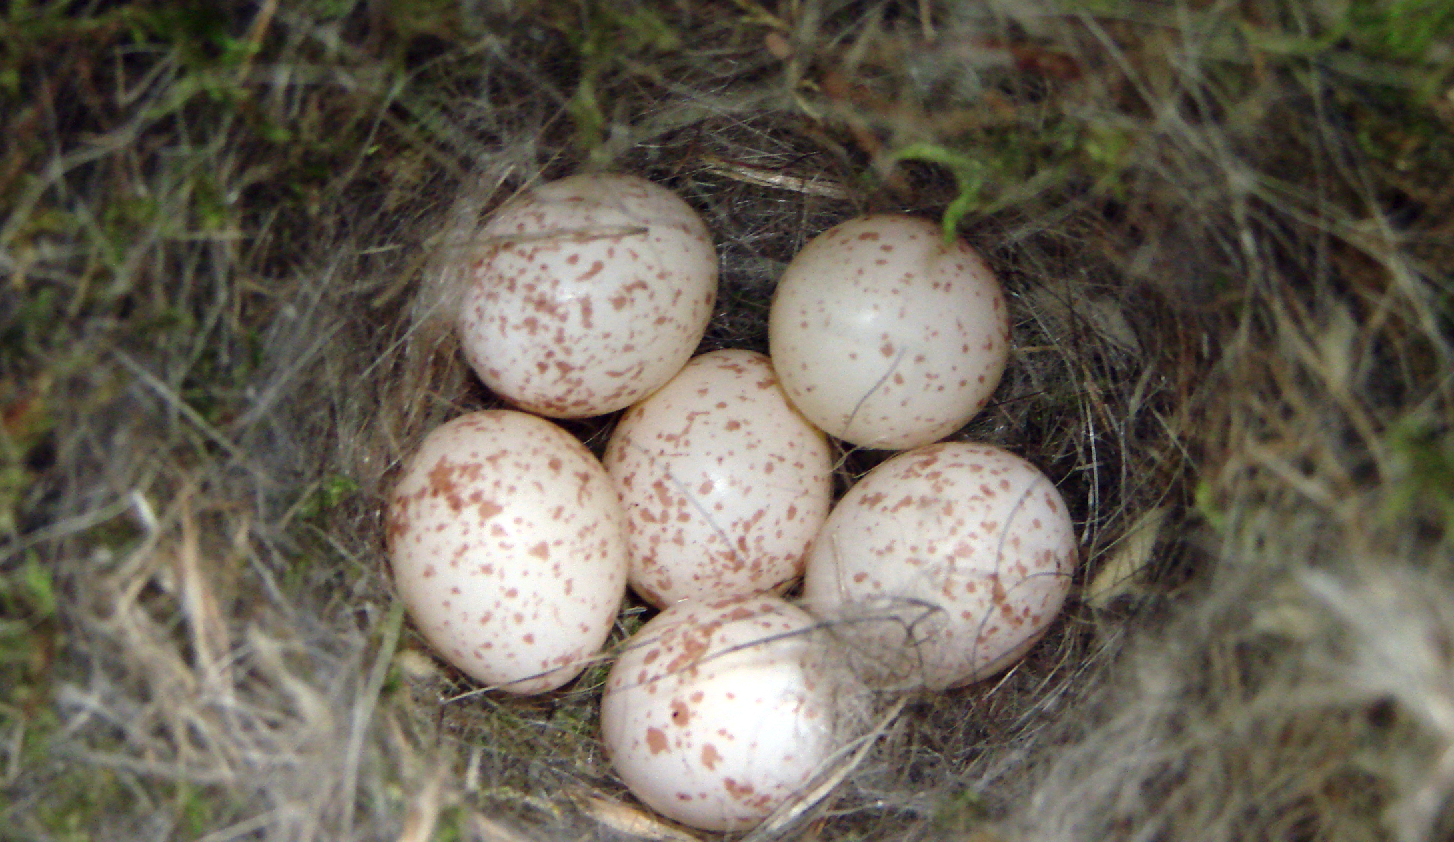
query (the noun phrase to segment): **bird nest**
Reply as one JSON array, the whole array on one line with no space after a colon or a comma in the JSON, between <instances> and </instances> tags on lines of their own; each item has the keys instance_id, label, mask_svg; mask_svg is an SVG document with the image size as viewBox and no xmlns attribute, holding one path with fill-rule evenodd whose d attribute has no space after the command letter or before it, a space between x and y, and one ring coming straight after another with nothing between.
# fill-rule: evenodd
<instances>
[{"instance_id":1,"label":"bird nest","mask_svg":"<svg viewBox=\"0 0 1454 842\"><path fill-rule=\"evenodd\" d=\"M855 705L856 750L748 839L1441 839L1454 832L1454 431L1454 285L1454 22L1438 3L1210 3L582 2L261 5L225 11L188 3L39 4L10 12L0 91L14 117L2 160L0 427L0 778L4 825L32 839L706 839L635 802L604 758L596 721L605 666L550 694L519 698L487 693L433 655L395 602L384 549L383 504L403 461L431 427L467 411L501 405L464 365L440 279L464 232L521 189L580 170L637 174L673 190L703 215L721 256L718 304L700 349L767 349L767 311L782 268L812 236L863 212L905 212L941 221L983 254L1005 284L1014 348L991 404L953 438L998 444L1023 456L1054 480L1073 514L1081 558L1070 603L1026 659L994 678L951 691L884 694ZM886 455L844 448L839 493ZM607 417L564 424L599 454L611 427ZM606 653L651 610L628 600Z\"/></svg>"}]
</instances>

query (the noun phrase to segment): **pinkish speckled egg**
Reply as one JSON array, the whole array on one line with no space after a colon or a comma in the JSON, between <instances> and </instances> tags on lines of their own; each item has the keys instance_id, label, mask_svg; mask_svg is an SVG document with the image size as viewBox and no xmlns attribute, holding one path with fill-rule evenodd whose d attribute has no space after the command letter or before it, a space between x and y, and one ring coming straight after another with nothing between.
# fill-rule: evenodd
<instances>
[{"instance_id":1,"label":"pinkish speckled egg","mask_svg":"<svg viewBox=\"0 0 1454 842\"><path fill-rule=\"evenodd\" d=\"M766 355L744 350L722 350L695 357L670 383L623 414L606 449L604 462L626 508L631 562L629 584L658 608L685 598L708 599L768 591L802 574L804 555L831 505L833 452L827 438L788 404Z\"/></svg>"},{"instance_id":2,"label":"pinkish speckled egg","mask_svg":"<svg viewBox=\"0 0 1454 842\"><path fill-rule=\"evenodd\" d=\"M422 635L442 657L478 681L516 694L553 690L576 676L603 644L623 600L627 567L624 518L619 501L600 462L576 439L550 421L521 412L496 410L468 413L433 430L410 459L388 501L387 534L390 559L399 595Z\"/></svg>"},{"instance_id":3,"label":"pinkish speckled egg","mask_svg":"<svg viewBox=\"0 0 1454 842\"><path fill-rule=\"evenodd\" d=\"M790 263L777 287L769 318L770 351L786 393L803 414L830 434L863 448L904 449L937 441L962 426L985 406L1005 368L1010 338L1007 312L1001 288L991 269L975 251L958 239L946 245L940 227L928 220L899 215L877 215L848 220L811 240Z\"/></svg>"},{"instance_id":4,"label":"pinkish speckled egg","mask_svg":"<svg viewBox=\"0 0 1454 842\"><path fill-rule=\"evenodd\" d=\"M504 205L478 233L480 246L467 268L458 324L465 357L487 386L519 407L550 417L572 418L594 416L626 407L663 385L685 365L704 334L717 293L717 257L709 234L698 213L672 192L638 177L591 173L569 177L534 188Z\"/></svg>"},{"instance_id":5,"label":"pinkish speckled egg","mask_svg":"<svg viewBox=\"0 0 1454 842\"><path fill-rule=\"evenodd\" d=\"M805 783L835 747L834 696L823 670L824 640L808 614L776 597L756 596L709 602L686 601L669 607L634 634L609 675L601 707L602 736L611 761L623 781L639 799L667 817L706 831L741 830L756 824Z\"/></svg>"},{"instance_id":6,"label":"pinkish speckled egg","mask_svg":"<svg viewBox=\"0 0 1454 842\"><path fill-rule=\"evenodd\" d=\"M854 485L833 510L809 553L804 585L804 604L819 617L840 622L841 635L874 662L881 680L921 681L932 689L954 687L984 678L1018 660L1045 631L1067 596L1077 556L1073 526L1059 491L1037 468L1016 455L990 445L950 441L909 451L882 463Z\"/></svg>"}]
</instances>

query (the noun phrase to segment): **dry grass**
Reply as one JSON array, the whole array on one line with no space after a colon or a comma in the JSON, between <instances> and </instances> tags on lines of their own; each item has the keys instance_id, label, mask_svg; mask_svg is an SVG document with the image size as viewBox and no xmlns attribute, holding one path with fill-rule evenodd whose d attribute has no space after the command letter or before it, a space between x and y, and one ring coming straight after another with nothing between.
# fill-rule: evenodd
<instances>
[{"instance_id":1,"label":"dry grass","mask_svg":"<svg viewBox=\"0 0 1454 842\"><path fill-rule=\"evenodd\" d=\"M675 188L705 216L723 255L721 304L703 347L766 348L766 311L777 273L808 237L857 212L895 209L943 215L1001 271L1013 304L1016 355L992 406L962 434L1011 446L1049 472L1072 505L1084 548L1080 597L1026 662L986 685L910 700L823 803L767 839L1446 839L1454 830L1454 515L1454 14L1434 0L1179 2L813 2L261 3L221 13L205 2L52 2L0 12L0 112L12 115L0 157L0 681L0 839L672 839L633 804L600 755L594 709L604 665L556 695L521 700L482 695L428 654L392 601L380 536L380 500L400 460L431 425L492 400L466 372L445 323L444 263L477 219L524 185L594 165L642 174ZM845 453L844 483L883 455ZM595 421L570 426L595 447L606 427ZM643 620L635 604L622 614L615 641Z\"/></svg>"}]
</instances>

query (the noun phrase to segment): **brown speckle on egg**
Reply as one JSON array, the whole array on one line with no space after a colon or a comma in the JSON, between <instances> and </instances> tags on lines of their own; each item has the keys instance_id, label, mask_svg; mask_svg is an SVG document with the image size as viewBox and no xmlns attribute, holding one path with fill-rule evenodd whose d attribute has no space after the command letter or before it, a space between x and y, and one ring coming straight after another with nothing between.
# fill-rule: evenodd
<instances>
[{"instance_id":1,"label":"brown speckle on egg","mask_svg":"<svg viewBox=\"0 0 1454 842\"><path fill-rule=\"evenodd\" d=\"M900 450L936 441L956 430L982 409L1000 379L1009 352L1009 324L999 283L989 268L964 242L944 243L934 222L909 216L886 214L848 220L809 242L790 263L777 287L768 322L771 353L779 365L784 389L799 410L822 429L855 445ZM890 248L896 248L892 262L881 257Z\"/></svg>"},{"instance_id":2,"label":"brown speckle on egg","mask_svg":"<svg viewBox=\"0 0 1454 842\"><path fill-rule=\"evenodd\" d=\"M920 680L931 688L953 687L987 677L1021 657L1042 634L1066 597L1077 558L1074 529L1054 487L1038 469L1012 453L989 445L961 442L936 444L913 450L884 462L859 481L836 506L809 555L804 585L804 603L820 617L840 623L860 651L872 654L871 668L888 681ZM915 540L903 544L894 536L914 536ZM986 474L1000 478L988 484L979 478Z\"/></svg>"},{"instance_id":3,"label":"brown speckle on egg","mask_svg":"<svg viewBox=\"0 0 1454 842\"><path fill-rule=\"evenodd\" d=\"M835 747L834 693L820 675L826 642L812 616L776 597L753 596L707 602L683 600L660 613L632 636L608 677L601 707L602 737L613 767L636 796L667 817L709 831L741 830L754 825L805 784Z\"/></svg>"},{"instance_id":4,"label":"brown speckle on egg","mask_svg":"<svg viewBox=\"0 0 1454 842\"><path fill-rule=\"evenodd\" d=\"M408 462L389 499L390 560L399 594L422 635L450 662L480 682L512 692L531 693L554 689L574 677L605 640L624 592L627 561L621 505L600 463L582 444L552 422L519 412L497 410L464 415L432 431ZM549 611L555 622L538 622ZM529 484L518 483L521 477L535 477Z\"/></svg>"},{"instance_id":5,"label":"brown speckle on egg","mask_svg":"<svg viewBox=\"0 0 1454 842\"><path fill-rule=\"evenodd\" d=\"M630 585L644 598L660 607L685 598L708 598L768 591L801 574L804 554L830 506L833 454L827 438L788 404L767 356L741 349L707 353L691 361L675 379L625 414L614 431L603 460L626 507L631 561Z\"/></svg>"},{"instance_id":6,"label":"brown speckle on egg","mask_svg":"<svg viewBox=\"0 0 1454 842\"><path fill-rule=\"evenodd\" d=\"M692 208L670 191L643 179L624 175L584 174L537 186L501 207L478 233L479 251L461 266L462 301L457 324L466 358L489 388L521 407L554 417L587 417L627 406L666 382L687 361L705 331L716 298L717 258L704 224Z\"/></svg>"}]
</instances>

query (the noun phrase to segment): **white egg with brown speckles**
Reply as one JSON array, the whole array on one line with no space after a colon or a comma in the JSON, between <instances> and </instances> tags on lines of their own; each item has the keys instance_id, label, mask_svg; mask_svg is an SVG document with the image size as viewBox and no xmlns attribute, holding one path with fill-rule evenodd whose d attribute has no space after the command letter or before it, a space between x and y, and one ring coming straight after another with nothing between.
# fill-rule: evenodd
<instances>
[{"instance_id":1,"label":"white egg with brown speckles","mask_svg":"<svg viewBox=\"0 0 1454 842\"><path fill-rule=\"evenodd\" d=\"M753 596L710 602L685 601L669 607L633 635L609 675L601 706L602 738L613 766L637 798L667 817L709 832L739 830L754 826L802 786L833 752L836 735L834 687L826 676L825 639L810 615L774 596Z\"/></svg>"},{"instance_id":2,"label":"white egg with brown speckles","mask_svg":"<svg viewBox=\"0 0 1454 842\"><path fill-rule=\"evenodd\" d=\"M586 173L543 184L504 204L478 233L477 246L465 268L458 326L465 357L487 386L516 406L550 417L575 418L599 415L626 407L663 385L688 361L705 332L716 299L718 266L714 245L700 216L672 191L635 176Z\"/></svg>"},{"instance_id":3,"label":"white egg with brown speckles","mask_svg":"<svg viewBox=\"0 0 1454 842\"><path fill-rule=\"evenodd\" d=\"M1021 658L1043 634L1067 597L1077 556L1073 525L1059 492L1044 474L1019 456L987 444L945 442L905 452L881 464L856 483L831 512L808 557L802 603L817 616L834 622L853 650L865 655L876 681L919 681L933 689L954 687L987 677Z\"/></svg>"},{"instance_id":4,"label":"white egg with brown speckles","mask_svg":"<svg viewBox=\"0 0 1454 842\"><path fill-rule=\"evenodd\" d=\"M695 357L671 382L621 416L602 461L616 485L626 511L631 559L630 584L643 598L659 607L687 598L708 599L770 591L802 574L805 553L831 505L833 452L826 436L800 415L785 398L767 355L745 350L722 350Z\"/></svg>"},{"instance_id":5,"label":"white egg with brown speckles","mask_svg":"<svg viewBox=\"0 0 1454 842\"><path fill-rule=\"evenodd\" d=\"M463 415L431 431L407 463L388 500L387 533L390 561L399 595L422 635L441 657L480 682L513 693L536 693L554 689L574 678L597 653L610 630L624 596L627 565L623 511L602 465L578 440L550 421L518 411L494 410Z\"/></svg>"},{"instance_id":6,"label":"white egg with brown speckles","mask_svg":"<svg viewBox=\"0 0 1454 842\"><path fill-rule=\"evenodd\" d=\"M998 280L980 255L958 238L946 244L939 226L928 220L902 215L876 215L849 220L812 239L791 261L777 287L769 317L770 352L787 395L804 415L831 435L866 448L903 449L935 442L961 427L986 405L1005 369L1010 339L1007 310Z\"/></svg>"}]
</instances>

